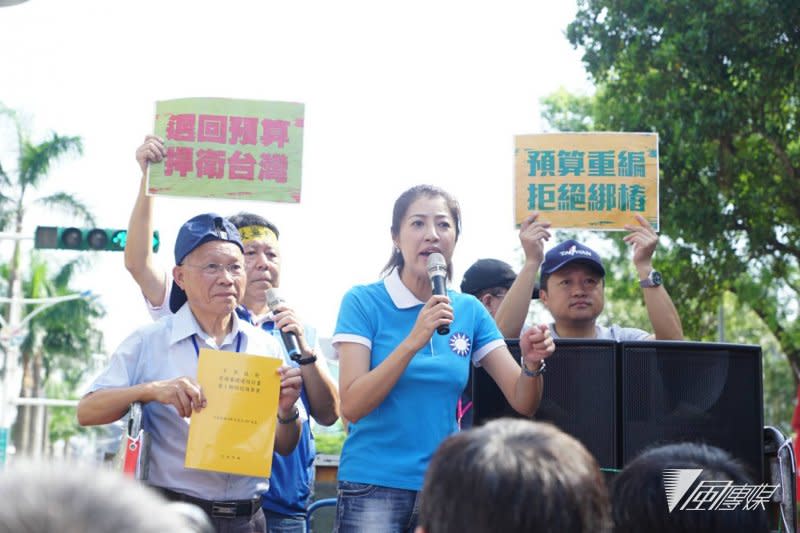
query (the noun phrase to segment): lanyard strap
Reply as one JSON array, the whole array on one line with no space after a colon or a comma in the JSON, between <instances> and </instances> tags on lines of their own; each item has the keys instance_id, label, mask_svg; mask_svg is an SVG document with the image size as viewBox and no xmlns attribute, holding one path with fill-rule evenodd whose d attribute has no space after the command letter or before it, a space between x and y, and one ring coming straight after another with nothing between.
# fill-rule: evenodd
<instances>
[{"instance_id":1,"label":"lanyard strap","mask_svg":"<svg viewBox=\"0 0 800 533\"><path fill-rule=\"evenodd\" d=\"M197 357L199 357L199 348L198 344L196 340L196 334L193 334L191 338L194 348ZM241 346L241 331L237 332L236 350L237 354L240 350Z\"/></svg>"},{"instance_id":2,"label":"lanyard strap","mask_svg":"<svg viewBox=\"0 0 800 533\"><path fill-rule=\"evenodd\" d=\"M471 408L474 402L469 401L466 405L462 407L462 400L463 399L459 398L457 404L457 421L459 429L461 429L461 422L464 416Z\"/></svg>"}]
</instances>

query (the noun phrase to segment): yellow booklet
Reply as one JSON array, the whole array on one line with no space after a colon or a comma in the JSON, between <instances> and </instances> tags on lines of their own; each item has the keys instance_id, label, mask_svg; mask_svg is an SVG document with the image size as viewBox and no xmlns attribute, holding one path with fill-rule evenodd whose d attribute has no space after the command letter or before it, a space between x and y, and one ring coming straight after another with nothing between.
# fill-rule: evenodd
<instances>
[{"instance_id":1,"label":"yellow booklet","mask_svg":"<svg viewBox=\"0 0 800 533\"><path fill-rule=\"evenodd\" d=\"M282 359L207 349L203 348L199 353L197 380L201 386L207 401L207 407L191 415L185 462L185 467L257 477L270 477L276 427L278 402L280 390L280 376L276 371L282 364Z\"/></svg>"}]
</instances>

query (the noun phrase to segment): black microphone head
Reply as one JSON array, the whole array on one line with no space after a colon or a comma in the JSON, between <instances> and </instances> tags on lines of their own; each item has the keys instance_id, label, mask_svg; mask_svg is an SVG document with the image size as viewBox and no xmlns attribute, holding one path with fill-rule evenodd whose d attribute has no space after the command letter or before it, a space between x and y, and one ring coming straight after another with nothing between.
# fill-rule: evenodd
<instances>
[{"instance_id":1,"label":"black microphone head","mask_svg":"<svg viewBox=\"0 0 800 533\"><path fill-rule=\"evenodd\" d=\"M432 253L428 256L427 263L427 270L430 278L437 276L447 276L447 264L444 257L441 253Z\"/></svg>"},{"instance_id":2,"label":"black microphone head","mask_svg":"<svg viewBox=\"0 0 800 533\"><path fill-rule=\"evenodd\" d=\"M279 293L277 289L273 288L269 288L266 292L267 305L271 311L284 302Z\"/></svg>"}]
</instances>

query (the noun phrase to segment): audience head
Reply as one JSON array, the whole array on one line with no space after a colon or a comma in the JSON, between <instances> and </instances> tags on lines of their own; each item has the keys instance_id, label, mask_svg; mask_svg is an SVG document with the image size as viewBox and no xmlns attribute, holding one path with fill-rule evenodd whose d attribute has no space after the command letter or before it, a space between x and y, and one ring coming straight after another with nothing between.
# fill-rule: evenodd
<instances>
[{"instance_id":1,"label":"audience head","mask_svg":"<svg viewBox=\"0 0 800 533\"><path fill-rule=\"evenodd\" d=\"M224 313L227 308L234 309L242 295L244 279L243 258L243 248L238 231L229 221L214 213L206 213L194 217L183 224L179 231L175 245L175 267L173 271L173 284L170 297L170 309L174 314L187 300L205 311ZM223 290L220 285L226 286Z\"/></svg>"},{"instance_id":2,"label":"audience head","mask_svg":"<svg viewBox=\"0 0 800 533\"><path fill-rule=\"evenodd\" d=\"M246 294L250 291L265 291L271 288L278 288L280 284L281 257L278 228L268 220L256 214L241 212L227 219L238 229L244 249L244 256L247 273L247 281Z\"/></svg>"},{"instance_id":3,"label":"audience head","mask_svg":"<svg viewBox=\"0 0 800 533\"><path fill-rule=\"evenodd\" d=\"M670 469L703 469L700 475L689 488L683 498L689 497L694 487L702 481L730 481L735 485L750 485L754 483L742 465L725 451L709 445L690 443L679 443L666 445L646 450L628 464L613 482L611 490L612 512L616 533L642 532L653 533L725 533L740 532L755 533L768 531L765 512L758 510L743 510L740 506L734 510L718 511L680 509L680 502L670 511L664 484L664 471Z\"/></svg>"},{"instance_id":4,"label":"audience head","mask_svg":"<svg viewBox=\"0 0 800 533\"><path fill-rule=\"evenodd\" d=\"M508 263L495 259L480 259L470 266L464 274L460 287L462 293L471 294L479 299L493 317L504 298L516 279L516 274ZM538 298L538 286L533 289L532 299Z\"/></svg>"},{"instance_id":5,"label":"audience head","mask_svg":"<svg viewBox=\"0 0 800 533\"><path fill-rule=\"evenodd\" d=\"M0 476L0 531L19 533L160 533L168 532L189 533L204 530L190 524L181 512L174 512L169 503L152 490L118 472L78 464L17 462L6 467Z\"/></svg>"},{"instance_id":6,"label":"audience head","mask_svg":"<svg viewBox=\"0 0 800 533\"><path fill-rule=\"evenodd\" d=\"M593 533L608 531L610 523L607 489L596 461L578 441L549 424L525 420L503 418L451 436L435 452L427 472L422 493L418 533L494 533L498 532Z\"/></svg>"},{"instance_id":7,"label":"audience head","mask_svg":"<svg viewBox=\"0 0 800 533\"><path fill-rule=\"evenodd\" d=\"M402 272L408 264L416 274L427 275L426 264L427 257L433 250L443 254L448 265L448 278L452 275L451 259L455 244L461 232L461 214L458 202L452 195L438 187L430 185L418 185L402 193L395 202L392 215L391 236L394 244L392 255L382 271L388 272L395 268Z\"/></svg>"}]
</instances>

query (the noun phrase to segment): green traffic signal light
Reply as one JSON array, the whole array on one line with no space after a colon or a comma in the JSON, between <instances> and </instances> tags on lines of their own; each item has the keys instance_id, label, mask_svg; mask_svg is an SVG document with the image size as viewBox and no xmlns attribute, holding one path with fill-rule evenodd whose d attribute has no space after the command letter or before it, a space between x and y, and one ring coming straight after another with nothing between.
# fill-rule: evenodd
<instances>
[{"instance_id":1,"label":"green traffic signal light","mask_svg":"<svg viewBox=\"0 0 800 533\"><path fill-rule=\"evenodd\" d=\"M119 249L124 250L126 244L127 238L127 230L122 230L115 232L113 236L111 241L113 246Z\"/></svg>"},{"instance_id":2,"label":"green traffic signal light","mask_svg":"<svg viewBox=\"0 0 800 533\"><path fill-rule=\"evenodd\" d=\"M35 249L66 249L86 251L123 251L127 242L127 230L119 229L57 227L38 226L35 232L34 245ZM157 253L160 243L159 234L156 230L153 235L153 251Z\"/></svg>"}]
</instances>

